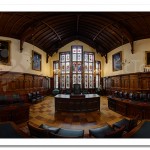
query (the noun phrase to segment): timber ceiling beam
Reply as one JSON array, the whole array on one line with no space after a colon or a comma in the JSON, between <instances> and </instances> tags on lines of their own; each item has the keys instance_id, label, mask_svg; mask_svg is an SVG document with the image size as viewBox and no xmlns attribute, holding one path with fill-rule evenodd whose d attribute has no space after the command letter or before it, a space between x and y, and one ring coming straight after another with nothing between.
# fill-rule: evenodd
<instances>
[{"instance_id":1,"label":"timber ceiling beam","mask_svg":"<svg viewBox=\"0 0 150 150\"><path fill-rule=\"evenodd\" d=\"M45 17L42 19L40 21L35 18L32 18L31 16L31 18L27 16L25 16L31 19L32 20L33 20L29 26L25 29L23 34L22 35L20 39L20 52L22 52L23 48L23 44L26 40L26 39L32 35L33 36L34 29L30 27L32 26L33 27L34 25L34 28L36 28L35 27L35 23L37 27L38 26L40 22L41 23L45 25L49 28L56 34L57 38L61 41L61 38L54 28L52 27L47 23L43 21L46 17Z\"/></svg>"},{"instance_id":2,"label":"timber ceiling beam","mask_svg":"<svg viewBox=\"0 0 150 150\"><path fill-rule=\"evenodd\" d=\"M131 46L131 52L133 55L134 51L134 44L133 46L134 39L132 35L125 26L123 26L119 21L121 20L117 20L107 17L109 16L105 17L107 16L102 16L100 17L106 19L110 22L106 25L100 30L99 31L95 36L93 39L93 41L96 40L96 39L105 29L110 27L114 25L116 25L118 28L120 33L123 34L124 34L124 35L127 39L129 42Z\"/></svg>"},{"instance_id":3,"label":"timber ceiling beam","mask_svg":"<svg viewBox=\"0 0 150 150\"><path fill-rule=\"evenodd\" d=\"M118 23L117 24L122 34L124 34L127 39L129 42L131 46L131 52L133 55L134 51L134 44L133 46L134 39L132 35L122 24Z\"/></svg>"},{"instance_id":4,"label":"timber ceiling beam","mask_svg":"<svg viewBox=\"0 0 150 150\"><path fill-rule=\"evenodd\" d=\"M23 48L23 44L26 40L26 39L30 37L31 39L33 37L34 33L34 29L30 27L22 34L22 35L20 39L20 52L22 52Z\"/></svg>"}]
</instances>

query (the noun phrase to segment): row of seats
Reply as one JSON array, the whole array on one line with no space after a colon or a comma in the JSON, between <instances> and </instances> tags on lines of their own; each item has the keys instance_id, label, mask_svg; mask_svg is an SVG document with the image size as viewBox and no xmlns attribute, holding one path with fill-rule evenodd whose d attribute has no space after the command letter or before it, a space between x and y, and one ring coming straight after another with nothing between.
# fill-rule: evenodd
<instances>
[{"instance_id":1,"label":"row of seats","mask_svg":"<svg viewBox=\"0 0 150 150\"><path fill-rule=\"evenodd\" d=\"M9 105L19 103L23 103L24 101L22 97L18 94L15 94L11 95L0 95L0 106L3 105Z\"/></svg>"},{"instance_id":2,"label":"row of seats","mask_svg":"<svg viewBox=\"0 0 150 150\"><path fill-rule=\"evenodd\" d=\"M123 135L124 134L129 132L137 126L139 118L139 115L136 116L132 119L128 119L124 118L121 120L115 123L111 126L110 125L106 125L102 127L93 129L90 129L89 132L90 137L101 138L121 138Z\"/></svg>"},{"instance_id":3,"label":"row of seats","mask_svg":"<svg viewBox=\"0 0 150 150\"><path fill-rule=\"evenodd\" d=\"M28 122L27 121L27 125L28 127L30 132L30 136L32 137L39 138L83 138L84 134L84 130L77 130L67 129L55 127L50 126L43 124L42 124L38 127L36 127L32 124Z\"/></svg>"},{"instance_id":4,"label":"row of seats","mask_svg":"<svg viewBox=\"0 0 150 150\"><path fill-rule=\"evenodd\" d=\"M126 133L130 131L135 127L136 127L139 119L139 115L138 115L134 118L129 120L125 118L115 123L112 126L108 125L104 125L106 126L90 129L89 130L89 137L102 138L120 138L122 137L124 133ZM30 133L31 138L32 137L41 138L83 138L84 136L84 130L80 130L66 129L54 127L43 124L42 124L38 127L36 127L32 124L28 122L27 123Z\"/></svg>"},{"instance_id":5,"label":"row of seats","mask_svg":"<svg viewBox=\"0 0 150 150\"><path fill-rule=\"evenodd\" d=\"M34 103L35 103L44 99L44 96L39 93L41 92L37 91L36 92L28 93L28 98L29 102Z\"/></svg>"},{"instance_id":6,"label":"row of seats","mask_svg":"<svg viewBox=\"0 0 150 150\"><path fill-rule=\"evenodd\" d=\"M131 92L127 93L129 92L115 91L113 95L114 96L118 98L127 99L138 101L146 101L150 102L150 93L143 93L137 92L135 93Z\"/></svg>"}]
</instances>

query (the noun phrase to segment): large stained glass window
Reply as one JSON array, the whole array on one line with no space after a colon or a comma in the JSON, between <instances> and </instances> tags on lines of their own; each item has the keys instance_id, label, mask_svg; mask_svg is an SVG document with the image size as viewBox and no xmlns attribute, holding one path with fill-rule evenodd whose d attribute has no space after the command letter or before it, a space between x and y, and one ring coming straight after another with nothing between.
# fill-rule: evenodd
<instances>
[{"instance_id":1,"label":"large stained glass window","mask_svg":"<svg viewBox=\"0 0 150 150\"><path fill-rule=\"evenodd\" d=\"M63 89L69 89L70 87L70 52L63 52L61 53L60 54L60 88Z\"/></svg>"},{"instance_id":2,"label":"large stained glass window","mask_svg":"<svg viewBox=\"0 0 150 150\"><path fill-rule=\"evenodd\" d=\"M53 69L54 73L53 71L54 77L54 88L57 88L58 90L59 86L59 61L54 61L53 64Z\"/></svg>"},{"instance_id":3,"label":"large stained glass window","mask_svg":"<svg viewBox=\"0 0 150 150\"><path fill-rule=\"evenodd\" d=\"M80 84L81 89L94 89L99 87L100 85L100 74L101 66L100 61L95 61L95 54L92 52L88 52L84 51L83 53L83 47L78 45L75 45L71 47L71 51L69 52L60 52L59 59L59 61L55 61L54 64L54 86L55 88L59 88L63 90L68 89L72 89L74 86L74 84Z\"/></svg>"},{"instance_id":4,"label":"large stained glass window","mask_svg":"<svg viewBox=\"0 0 150 150\"><path fill-rule=\"evenodd\" d=\"M94 61L95 63L94 53L88 52L84 52L84 62L83 60L84 64L83 62L84 66L84 75L83 73L84 79L84 87L85 89L94 88Z\"/></svg>"},{"instance_id":5,"label":"large stained glass window","mask_svg":"<svg viewBox=\"0 0 150 150\"><path fill-rule=\"evenodd\" d=\"M83 51L82 46L72 46L71 54L72 56L72 88L74 84L80 84L81 89L82 87L82 68L83 68L82 66L83 62L82 64L83 59L82 61Z\"/></svg>"}]
</instances>

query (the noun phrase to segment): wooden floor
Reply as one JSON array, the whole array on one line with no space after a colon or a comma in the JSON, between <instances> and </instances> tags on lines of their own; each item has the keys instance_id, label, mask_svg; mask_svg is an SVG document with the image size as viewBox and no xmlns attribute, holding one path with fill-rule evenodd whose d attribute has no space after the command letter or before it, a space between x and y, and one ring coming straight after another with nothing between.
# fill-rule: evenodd
<instances>
[{"instance_id":1,"label":"wooden floor","mask_svg":"<svg viewBox=\"0 0 150 150\"><path fill-rule=\"evenodd\" d=\"M36 126L38 126L42 124L46 124L52 126L70 129L83 129L85 133L85 135L88 135L89 129L103 126L107 124L113 125L112 124L115 122L125 117L121 115L108 109L108 102L106 97L101 95L100 100L101 98L100 111L91 112L79 113L63 112L59 112L55 113L54 102L54 97L52 96L47 96L44 100L36 104L32 104L30 108L30 117L29 121L35 125ZM26 123L24 123L19 125L20 129L27 133L29 133Z\"/></svg>"}]
</instances>

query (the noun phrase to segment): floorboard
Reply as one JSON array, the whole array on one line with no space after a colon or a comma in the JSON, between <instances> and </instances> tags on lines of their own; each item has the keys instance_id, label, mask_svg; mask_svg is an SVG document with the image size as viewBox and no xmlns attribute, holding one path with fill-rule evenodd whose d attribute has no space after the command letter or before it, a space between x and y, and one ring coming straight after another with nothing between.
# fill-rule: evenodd
<instances>
[{"instance_id":1,"label":"floorboard","mask_svg":"<svg viewBox=\"0 0 150 150\"><path fill-rule=\"evenodd\" d=\"M106 96L102 96L100 97L101 101L100 108L100 113L99 111L89 112L78 113L66 112L59 112L55 113L54 102L54 97L52 96L47 96L44 100L36 104L32 104L30 108L30 117L29 121L35 125L36 126L38 126L42 124L46 124L52 126L70 129L83 129L85 133L85 135L88 135L89 129L103 126L107 124L113 125L112 124L115 122L125 117L121 115L108 109L108 103L107 98ZM18 125L23 132L29 133L26 123L24 123Z\"/></svg>"}]
</instances>

